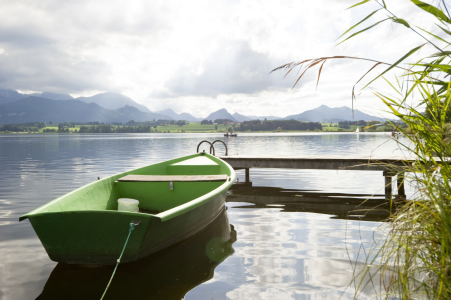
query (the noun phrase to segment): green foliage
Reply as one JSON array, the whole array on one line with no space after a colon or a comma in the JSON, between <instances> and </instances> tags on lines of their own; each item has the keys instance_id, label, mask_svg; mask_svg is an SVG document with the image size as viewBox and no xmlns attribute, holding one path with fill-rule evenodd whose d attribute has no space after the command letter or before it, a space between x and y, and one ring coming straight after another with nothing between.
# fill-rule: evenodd
<instances>
[{"instance_id":1,"label":"green foliage","mask_svg":"<svg viewBox=\"0 0 451 300\"><path fill-rule=\"evenodd\" d=\"M70 132L69 128L65 128L64 124L63 123L59 123L58 126L58 132L61 133L68 133Z\"/></svg>"},{"instance_id":2,"label":"green foliage","mask_svg":"<svg viewBox=\"0 0 451 300\"><path fill-rule=\"evenodd\" d=\"M350 32L379 11L373 11L365 19L353 26L343 35L350 34L343 42L364 32L389 19L395 23L405 26L415 35L419 35L426 43L415 47L363 87L365 88L377 79L384 79L391 91L377 91L373 94L383 101L390 112L401 121L391 124L395 132L402 134L411 142L406 144L398 140L399 145L416 158L416 163L407 164L401 169L393 164L385 166L412 183L417 192L409 201L397 202L398 208L381 230L385 237L372 248L369 254L364 250L368 260L363 269L357 273L352 283L356 289L355 299L360 298L360 293L372 286L378 294L378 298L393 299L451 299L451 168L448 162L451 158L451 80L451 52L441 48L441 42L445 47L451 44L451 32L446 25L451 23L451 18L444 1L438 1L439 7L416 0L410 0L414 5L434 16L442 32L440 36L420 28L428 37L422 35L403 19L399 18L388 10L386 3L373 0L387 13L389 17L354 33ZM343 56L333 56L301 61L284 65L272 70L288 69L288 73L297 67L302 68L305 63L305 69L297 79L295 86L310 67L329 59L356 59L377 62L374 66L360 78L359 83L371 70L384 63L368 59ZM409 65L405 68L400 66L408 58L419 51L426 44L433 46L438 52ZM403 70L403 75L396 75L396 82L391 82L383 76L394 69ZM370 2L366 0L349 7L352 8ZM418 101L412 105L406 100L411 97ZM375 279L379 279L380 285L376 287ZM353 100L355 96L353 88Z\"/></svg>"},{"instance_id":3,"label":"green foliage","mask_svg":"<svg viewBox=\"0 0 451 300\"><path fill-rule=\"evenodd\" d=\"M203 125L202 126L200 122L189 122L191 123L182 126L176 129L182 130L185 132L213 132L218 130L221 131L226 131L228 127L228 125L219 124L209 124ZM162 125L155 128L159 131L165 131L169 128L171 128L171 126L167 125ZM217 130L216 128L217 125Z\"/></svg>"},{"instance_id":4,"label":"green foliage","mask_svg":"<svg viewBox=\"0 0 451 300\"><path fill-rule=\"evenodd\" d=\"M411 0L411 2L418 6L418 7L435 16L438 20L451 24L451 20L446 16L442 9L438 8L434 6L418 0Z\"/></svg>"},{"instance_id":5,"label":"green foliage","mask_svg":"<svg viewBox=\"0 0 451 300\"><path fill-rule=\"evenodd\" d=\"M44 122L26 122L28 123L14 124L10 124L0 125L0 132L39 132L41 128L47 127L46 126Z\"/></svg>"},{"instance_id":6,"label":"green foliage","mask_svg":"<svg viewBox=\"0 0 451 300\"><path fill-rule=\"evenodd\" d=\"M149 133L153 132L152 127L151 125L135 126L124 126L102 125L93 125L91 126L81 126L79 132L80 133Z\"/></svg>"},{"instance_id":7,"label":"green foliage","mask_svg":"<svg viewBox=\"0 0 451 300\"><path fill-rule=\"evenodd\" d=\"M431 120L434 120L437 114L441 116L444 112L445 116L445 122L450 124L451 120L451 107L445 105L442 100L441 102L435 110L431 103L427 103L427 105L424 114L425 117Z\"/></svg>"},{"instance_id":8,"label":"green foliage","mask_svg":"<svg viewBox=\"0 0 451 300\"><path fill-rule=\"evenodd\" d=\"M232 120L228 119L215 119L213 123L222 124L230 123L234 123Z\"/></svg>"},{"instance_id":9,"label":"green foliage","mask_svg":"<svg viewBox=\"0 0 451 300\"><path fill-rule=\"evenodd\" d=\"M278 120L266 121L266 122L258 120L254 120L252 121L245 121L240 124L239 130L242 131L252 130L253 131L276 131L279 127L283 130L303 130L301 131L309 130L313 131L313 130L317 129L321 131L323 126L317 122L302 122L294 120Z\"/></svg>"},{"instance_id":10,"label":"green foliage","mask_svg":"<svg viewBox=\"0 0 451 300\"><path fill-rule=\"evenodd\" d=\"M347 129L351 128L351 126L365 126L369 125L370 122L362 121L364 120L360 120L358 121L342 121L338 122L338 127L342 128Z\"/></svg>"},{"instance_id":11,"label":"green foliage","mask_svg":"<svg viewBox=\"0 0 451 300\"><path fill-rule=\"evenodd\" d=\"M385 239L380 247L372 249L375 258L369 261L369 266L362 270L356 296L369 284L367 276L374 276L374 267L385 280L382 290L386 298L397 297L405 299L419 298L436 299L451 299L451 273L450 268L451 256L451 169L449 164L445 163L451 156L449 124L451 117L450 107L451 101L450 82L445 80L451 71L449 54L427 39L426 41L441 51L411 66L397 81L409 81L411 86L388 83L399 97L395 98L387 93L375 92L376 96L380 98L394 115L399 118L404 126L393 124L397 131L403 134L411 141L411 145L406 143L398 143L417 158L418 162L405 167L404 171L411 175L407 177L414 185L417 191L414 198L404 204L391 218L385 227ZM417 0L411 0L415 5L432 14L441 22L450 23L450 20L441 9ZM382 76L421 48L423 44L413 49L371 82ZM416 95L420 97L420 105L412 106L408 105L406 100L409 95ZM423 30L440 42L450 43L442 38ZM410 28L394 15L394 21ZM424 114L419 109L425 106Z\"/></svg>"},{"instance_id":12,"label":"green foliage","mask_svg":"<svg viewBox=\"0 0 451 300\"><path fill-rule=\"evenodd\" d=\"M390 18L393 22L404 25L405 26L408 28L410 28L410 24L406 21L402 19L394 17L393 17L391 18Z\"/></svg>"}]
</instances>

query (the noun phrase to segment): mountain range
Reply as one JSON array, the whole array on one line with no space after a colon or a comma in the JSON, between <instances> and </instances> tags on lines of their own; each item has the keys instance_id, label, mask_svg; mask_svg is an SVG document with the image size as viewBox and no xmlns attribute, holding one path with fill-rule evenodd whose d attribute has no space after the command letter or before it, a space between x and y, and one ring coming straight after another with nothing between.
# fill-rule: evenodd
<instances>
[{"instance_id":1,"label":"mountain range","mask_svg":"<svg viewBox=\"0 0 451 300\"><path fill-rule=\"evenodd\" d=\"M235 122L240 122L259 119L275 120L279 119L318 122L335 122L347 120L384 121L384 119L367 114L355 109L353 119L352 111L349 107L331 108L324 105L317 108L283 118L272 116L259 116L251 115L247 116L237 113L231 114L224 108L214 112L205 118L197 118L186 112L178 114L171 109L153 112L143 105L136 102L130 98L120 94L108 92L99 94L89 97L82 97L74 98L67 94L60 94L47 92L30 94L23 94L13 90L0 89L0 124L31 122L40 121L57 123L69 121L74 122L91 122L95 121L108 123L113 122L126 122L133 120L138 122L156 120L184 120L192 122L198 122L205 119L213 121L217 119L229 119Z\"/></svg>"},{"instance_id":2,"label":"mountain range","mask_svg":"<svg viewBox=\"0 0 451 300\"><path fill-rule=\"evenodd\" d=\"M130 98L120 94L111 92L107 92L88 97L79 97L74 100L79 100L88 103L95 103L104 108L111 110L115 110L125 106L132 106L138 109L143 112L151 113L151 111L145 106L136 102Z\"/></svg>"},{"instance_id":3,"label":"mountain range","mask_svg":"<svg viewBox=\"0 0 451 300\"><path fill-rule=\"evenodd\" d=\"M287 120L293 119L298 121L321 122L335 122L353 120L376 121L385 121L385 119L367 114L362 112L358 110L354 110L354 117L351 108L345 106L337 108L331 108L325 105L322 105L312 110L308 110L302 113L294 115L290 115L282 119Z\"/></svg>"},{"instance_id":4,"label":"mountain range","mask_svg":"<svg viewBox=\"0 0 451 300\"><path fill-rule=\"evenodd\" d=\"M198 118L197 118L188 113L183 113L179 114L175 113L172 109L166 109L161 111L155 112L157 113L168 116L172 119L177 120L183 120L191 122L199 122L204 119Z\"/></svg>"},{"instance_id":5,"label":"mountain range","mask_svg":"<svg viewBox=\"0 0 451 300\"><path fill-rule=\"evenodd\" d=\"M132 106L127 105L115 110L110 110L102 107L95 103L86 103L82 101L74 99L62 101L32 96L5 104L0 106L0 124L32 122L38 121L45 122L53 121L53 123L72 122L81 122L83 123L95 121L108 123L115 122L127 122L131 120L143 122L155 119L167 119L167 116L154 113L149 113L143 112Z\"/></svg>"}]
</instances>

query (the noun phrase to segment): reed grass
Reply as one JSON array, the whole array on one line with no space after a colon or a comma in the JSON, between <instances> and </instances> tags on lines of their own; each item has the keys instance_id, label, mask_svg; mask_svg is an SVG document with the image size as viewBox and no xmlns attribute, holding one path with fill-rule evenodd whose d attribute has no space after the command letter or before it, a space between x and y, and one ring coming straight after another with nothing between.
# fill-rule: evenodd
<instances>
[{"instance_id":1,"label":"reed grass","mask_svg":"<svg viewBox=\"0 0 451 300\"><path fill-rule=\"evenodd\" d=\"M378 291L381 298L398 297L402 299L451 299L451 272L450 268L451 250L451 169L449 163L451 157L449 139L449 124L446 119L447 108L451 103L451 96L449 86L444 97L439 101L433 98L439 98L433 89L425 88L432 85L428 81L415 78L415 84L421 91L423 96L427 99L432 118L428 118L424 113L415 108L407 105L400 99L395 99L376 93L400 120L404 122L407 126L392 125L412 142L408 144L399 142L401 146L417 158L417 162L411 165L407 165L404 171L410 174L405 177L415 187L416 192L412 199L406 202L391 216L389 221L381 229L385 234L381 245L373 247L373 253L368 257L373 257L359 275L360 280L357 285L356 299L360 297L360 293L369 283L368 278L379 275L382 286Z\"/></svg>"},{"instance_id":2,"label":"reed grass","mask_svg":"<svg viewBox=\"0 0 451 300\"><path fill-rule=\"evenodd\" d=\"M356 59L376 62L374 66L365 73L356 84L363 80L372 70L380 66L389 65L386 69L362 88L366 88L376 80L383 80L391 87L389 91L377 92L373 94L384 102L388 110L401 121L391 123L395 132L399 132L408 138L409 144L397 139L401 148L418 159L414 164L404 166L404 178L414 186L416 191L412 198L396 205L398 208L381 228L382 238L371 248L364 268L357 271L351 284L356 288L355 299L359 298L370 287L376 289L376 298L395 299L451 299L451 170L450 166L451 154L451 80L451 51L444 50L451 44L451 17L444 1L435 1L436 6L417 0L409 1L414 5L435 17L440 34L434 33L412 25L390 12L385 0L364 0L350 7L351 8L371 2L379 4L379 8L353 26L341 36L343 42L367 31L384 22L393 22L410 29L413 34L421 36L425 43L414 48L392 64L359 57L335 56L310 59L283 65L273 70L288 70L286 74L299 67L300 71L294 86L298 83L304 74L315 66L319 66L318 83L324 62L331 59ZM439 51L406 66L399 66L426 44ZM380 11L385 12L388 17L356 32L351 33ZM404 71L401 75L395 75L395 81L390 81L385 77L389 72L396 69ZM417 99L412 106L406 100L411 97ZM353 86L352 103L356 100Z\"/></svg>"}]
</instances>

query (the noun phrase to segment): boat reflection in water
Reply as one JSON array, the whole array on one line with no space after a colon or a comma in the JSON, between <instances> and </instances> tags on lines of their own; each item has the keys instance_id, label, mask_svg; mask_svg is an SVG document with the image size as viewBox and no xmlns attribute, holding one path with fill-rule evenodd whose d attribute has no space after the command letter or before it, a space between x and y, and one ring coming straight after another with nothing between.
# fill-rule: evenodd
<instances>
[{"instance_id":1,"label":"boat reflection in water","mask_svg":"<svg viewBox=\"0 0 451 300\"><path fill-rule=\"evenodd\" d=\"M236 240L236 233L233 226L229 224L225 209L211 224L195 235L184 241L135 262L120 264L105 297L109 299L183 299L186 293L200 284L211 279L214 274L214 269L229 256L234 253L232 245ZM100 299L112 274L114 266L99 266L91 267L70 265L59 263L52 272L41 294L37 299Z\"/></svg>"},{"instance_id":2,"label":"boat reflection in water","mask_svg":"<svg viewBox=\"0 0 451 300\"><path fill-rule=\"evenodd\" d=\"M233 206L237 208L280 208L282 212L307 212L334 215L333 219L341 219L365 221L384 221L390 214L390 209L394 209L383 195L329 193L292 189L287 189L272 187L254 187L247 183L233 185L229 190L226 201L228 202L243 203L243 206Z\"/></svg>"}]
</instances>

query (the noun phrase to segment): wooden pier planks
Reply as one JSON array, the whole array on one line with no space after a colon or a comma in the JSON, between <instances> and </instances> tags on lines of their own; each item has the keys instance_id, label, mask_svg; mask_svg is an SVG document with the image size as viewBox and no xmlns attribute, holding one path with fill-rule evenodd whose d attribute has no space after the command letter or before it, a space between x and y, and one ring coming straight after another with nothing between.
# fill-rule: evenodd
<instances>
[{"instance_id":1,"label":"wooden pier planks","mask_svg":"<svg viewBox=\"0 0 451 300\"><path fill-rule=\"evenodd\" d=\"M341 170L354 170L377 171L385 171L389 170L393 171L393 167L397 168L400 170L408 164L415 161L415 157L395 156L389 156L385 157L377 156L372 157L366 156L330 156L326 155L304 156L254 156L233 155L229 156L219 156L219 158L225 161L235 169L262 168L279 168L296 169Z\"/></svg>"}]
</instances>

